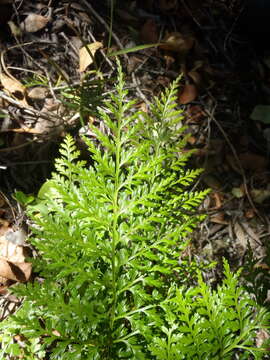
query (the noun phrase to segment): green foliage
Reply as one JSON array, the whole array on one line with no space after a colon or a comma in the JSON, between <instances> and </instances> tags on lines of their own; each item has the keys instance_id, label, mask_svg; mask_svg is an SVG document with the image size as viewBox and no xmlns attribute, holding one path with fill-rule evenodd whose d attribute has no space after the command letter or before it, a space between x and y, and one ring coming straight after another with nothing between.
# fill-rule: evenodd
<instances>
[{"instance_id":1,"label":"green foliage","mask_svg":"<svg viewBox=\"0 0 270 360\"><path fill-rule=\"evenodd\" d=\"M140 112L134 112L134 101L129 101L125 88L120 64L116 90L98 111L104 124L104 132L93 126L91 130L98 140L98 145L90 139L85 138L92 160L90 168L79 157L79 153L71 136L67 136L60 150L61 158L56 160L56 171L42 191L42 196L36 205L29 207L29 215L34 221L32 243L41 257L33 261L41 280L17 287L15 292L25 298L22 308L4 324L2 340L2 357L15 351L27 359L42 359L44 354L51 359L71 360L164 359L214 359L229 358L235 348L245 349L252 346L256 329L263 325L264 313L255 313L255 304L247 301L247 297L237 285L237 276L233 276L225 264L225 283L213 293L199 275L199 287L189 288L187 273L197 264L193 263L184 266L180 263L179 256L188 243L187 237L202 218L196 209L208 191L191 192L190 187L201 170L186 170L185 165L191 153L184 152L183 147L186 141L181 124L181 112L176 110L177 81L159 98L154 99L150 115ZM20 334L25 345L19 349L16 342L9 341L12 334Z\"/></svg>"},{"instance_id":2,"label":"green foliage","mask_svg":"<svg viewBox=\"0 0 270 360\"><path fill-rule=\"evenodd\" d=\"M199 273L197 287L187 289L185 288L171 289L174 295L160 305L164 314L163 319L163 324L158 323L156 327L156 335L159 330L159 336L155 335L149 348L157 360L182 359L191 360L219 360L232 359L236 350L240 350L239 359L250 359L250 353L258 360L267 352L262 349L254 348L253 343L259 328L269 326L269 313L264 309L260 309L256 314L254 310L256 304L238 283L240 271L236 274L231 274L228 263L224 260L225 278L216 291L212 291L202 279L203 274Z\"/></svg>"}]
</instances>

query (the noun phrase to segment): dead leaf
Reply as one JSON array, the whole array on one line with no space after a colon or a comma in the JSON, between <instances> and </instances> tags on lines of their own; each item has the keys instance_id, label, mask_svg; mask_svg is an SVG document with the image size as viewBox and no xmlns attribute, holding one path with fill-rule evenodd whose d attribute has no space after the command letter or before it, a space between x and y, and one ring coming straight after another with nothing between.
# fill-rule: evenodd
<instances>
[{"instance_id":1,"label":"dead leaf","mask_svg":"<svg viewBox=\"0 0 270 360\"><path fill-rule=\"evenodd\" d=\"M206 114L205 113L200 105L193 105L188 107L187 112L188 117L187 119L187 123L194 122L198 123L199 122L204 118Z\"/></svg>"},{"instance_id":2,"label":"dead leaf","mask_svg":"<svg viewBox=\"0 0 270 360\"><path fill-rule=\"evenodd\" d=\"M196 71L190 71L188 74L189 77L193 82L195 84L198 86L201 85L202 79L200 74Z\"/></svg>"},{"instance_id":3,"label":"dead leaf","mask_svg":"<svg viewBox=\"0 0 270 360\"><path fill-rule=\"evenodd\" d=\"M190 136L187 140L189 144L194 145L196 143L197 139L195 136Z\"/></svg>"},{"instance_id":4,"label":"dead leaf","mask_svg":"<svg viewBox=\"0 0 270 360\"><path fill-rule=\"evenodd\" d=\"M0 286L0 296L4 296L4 295L8 294L8 290L7 286L2 286L4 285Z\"/></svg>"},{"instance_id":5,"label":"dead leaf","mask_svg":"<svg viewBox=\"0 0 270 360\"><path fill-rule=\"evenodd\" d=\"M7 220L1 219L0 220L0 237L2 236L8 231L9 227L9 222ZM0 200L1 202L1 197Z\"/></svg>"},{"instance_id":6,"label":"dead leaf","mask_svg":"<svg viewBox=\"0 0 270 360\"><path fill-rule=\"evenodd\" d=\"M29 89L28 96L29 98L37 100L44 100L46 96L48 93L48 89L44 87L40 86L36 86L38 87L35 87L30 90Z\"/></svg>"},{"instance_id":7,"label":"dead leaf","mask_svg":"<svg viewBox=\"0 0 270 360\"><path fill-rule=\"evenodd\" d=\"M34 131L39 134L44 134L59 135L64 130L64 126L66 123L66 119L64 115L64 108L62 104L58 101L51 98L46 98L44 104L43 108L41 109L41 113L48 114L51 116L42 117L44 116L38 118L34 127Z\"/></svg>"},{"instance_id":8,"label":"dead leaf","mask_svg":"<svg viewBox=\"0 0 270 360\"><path fill-rule=\"evenodd\" d=\"M167 35L164 39L164 40L160 46L161 49L174 52L179 53L183 55L187 54L190 51L194 44L195 40L192 36L186 36L178 32L172 32Z\"/></svg>"},{"instance_id":9,"label":"dead leaf","mask_svg":"<svg viewBox=\"0 0 270 360\"><path fill-rule=\"evenodd\" d=\"M270 268L267 264L263 263L256 263L254 266L255 269L257 269L270 270Z\"/></svg>"},{"instance_id":10,"label":"dead leaf","mask_svg":"<svg viewBox=\"0 0 270 360\"><path fill-rule=\"evenodd\" d=\"M4 235L0 236L0 256L4 258L9 261L16 263L21 263L25 262L25 256L24 249L23 245L26 238L26 235L23 229L19 229L15 231L12 228L8 227L10 228L6 228L6 231Z\"/></svg>"},{"instance_id":11,"label":"dead leaf","mask_svg":"<svg viewBox=\"0 0 270 360\"><path fill-rule=\"evenodd\" d=\"M239 256L245 255L243 254L245 253L247 246L247 240L246 235L241 225L236 221L234 225L234 232L238 241L239 244L241 248L241 251L240 251L242 255Z\"/></svg>"},{"instance_id":12,"label":"dead leaf","mask_svg":"<svg viewBox=\"0 0 270 360\"><path fill-rule=\"evenodd\" d=\"M248 170L257 171L261 171L266 169L268 162L267 158L257 154L249 152L247 152L239 155L239 159L244 169Z\"/></svg>"},{"instance_id":13,"label":"dead leaf","mask_svg":"<svg viewBox=\"0 0 270 360\"><path fill-rule=\"evenodd\" d=\"M251 191L251 195L254 201L255 202L259 204L263 203L264 201L270 197L270 190L266 189L252 189Z\"/></svg>"},{"instance_id":14,"label":"dead leaf","mask_svg":"<svg viewBox=\"0 0 270 360\"><path fill-rule=\"evenodd\" d=\"M21 246L24 245L26 240L27 236L26 232L21 228L14 230L13 229L9 229L5 234L5 239L9 242L13 243L13 244Z\"/></svg>"},{"instance_id":15,"label":"dead leaf","mask_svg":"<svg viewBox=\"0 0 270 360\"><path fill-rule=\"evenodd\" d=\"M94 42L94 43L86 45L79 50L79 71L81 72L85 71L87 67L93 63L93 59L97 50L103 47L103 44L100 42ZM91 52L91 56L90 54Z\"/></svg>"},{"instance_id":16,"label":"dead leaf","mask_svg":"<svg viewBox=\"0 0 270 360\"><path fill-rule=\"evenodd\" d=\"M22 30L26 32L33 33L38 31L44 28L47 24L49 20L49 18L44 16L32 13L30 14L29 14L21 24L20 26Z\"/></svg>"},{"instance_id":17,"label":"dead leaf","mask_svg":"<svg viewBox=\"0 0 270 360\"><path fill-rule=\"evenodd\" d=\"M9 96L11 93L23 106L28 107L29 107L29 105L26 100L25 98L26 90L24 86L19 81L8 76L3 73L0 73L0 80L5 91L8 92Z\"/></svg>"},{"instance_id":18,"label":"dead leaf","mask_svg":"<svg viewBox=\"0 0 270 360\"><path fill-rule=\"evenodd\" d=\"M58 337L61 336L61 335L58 330L54 329L52 332L53 335Z\"/></svg>"},{"instance_id":19,"label":"dead leaf","mask_svg":"<svg viewBox=\"0 0 270 360\"><path fill-rule=\"evenodd\" d=\"M226 225L228 225L228 221L225 220L225 216L224 212L219 212L216 214L211 216L210 219L211 222L214 223Z\"/></svg>"},{"instance_id":20,"label":"dead leaf","mask_svg":"<svg viewBox=\"0 0 270 360\"><path fill-rule=\"evenodd\" d=\"M249 241L250 243L254 243L254 246L257 246L261 243L260 240L259 236L253 229L249 224L248 222L244 221L242 221L242 225L249 237Z\"/></svg>"},{"instance_id":21,"label":"dead leaf","mask_svg":"<svg viewBox=\"0 0 270 360\"><path fill-rule=\"evenodd\" d=\"M244 197L245 193L244 189L241 187L233 187L231 191L231 192L234 197L239 199L240 198Z\"/></svg>"},{"instance_id":22,"label":"dead leaf","mask_svg":"<svg viewBox=\"0 0 270 360\"><path fill-rule=\"evenodd\" d=\"M166 69L170 69L175 62L176 61L175 57L168 53L169 54L165 54L164 56L164 58L166 65Z\"/></svg>"},{"instance_id":23,"label":"dead leaf","mask_svg":"<svg viewBox=\"0 0 270 360\"><path fill-rule=\"evenodd\" d=\"M3 73L0 74L0 78L3 88L15 96L22 99L24 97L25 89L25 88L19 81L12 78L8 76ZM17 96L16 95L17 93Z\"/></svg>"},{"instance_id":24,"label":"dead leaf","mask_svg":"<svg viewBox=\"0 0 270 360\"><path fill-rule=\"evenodd\" d=\"M217 210L221 208L223 203L224 198L223 195L217 192L214 192L211 197L214 199L215 203L214 207L211 209Z\"/></svg>"},{"instance_id":25,"label":"dead leaf","mask_svg":"<svg viewBox=\"0 0 270 360\"><path fill-rule=\"evenodd\" d=\"M262 346L264 343L265 342L269 339L270 335L268 331L264 329L259 329L261 330L258 330L256 337L256 345L258 348L262 347Z\"/></svg>"},{"instance_id":26,"label":"dead leaf","mask_svg":"<svg viewBox=\"0 0 270 360\"><path fill-rule=\"evenodd\" d=\"M12 21L8 21L8 23L6 24L8 24L12 34L15 38L21 36L21 29Z\"/></svg>"},{"instance_id":27,"label":"dead leaf","mask_svg":"<svg viewBox=\"0 0 270 360\"><path fill-rule=\"evenodd\" d=\"M196 86L193 84L185 84L183 88L180 92L179 98L179 102L182 104L187 104L195 100L198 95L198 92Z\"/></svg>"},{"instance_id":28,"label":"dead leaf","mask_svg":"<svg viewBox=\"0 0 270 360\"><path fill-rule=\"evenodd\" d=\"M150 18L146 20L146 21L143 25L140 32L140 36L144 43L157 43L158 41L158 32L157 25L154 19Z\"/></svg>"},{"instance_id":29,"label":"dead leaf","mask_svg":"<svg viewBox=\"0 0 270 360\"><path fill-rule=\"evenodd\" d=\"M32 269L32 265L33 264L24 262L25 263L15 263L8 261L3 258L0 258L0 276L1 276L7 279L22 282L26 282L30 277Z\"/></svg>"},{"instance_id":30,"label":"dead leaf","mask_svg":"<svg viewBox=\"0 0 270 360\"><path fill-rule=\"evenodd\" d=\"M256 213L255 214L255 210L253 209L247 209L245 212L245 217L248 219L254 218Z\"/></svg>"},{"instance_id":31,"label":"dead leaf","mask_svg":"<svg viewBox=\"0 0 270 360\"><path fill-rule=\"evenodd\" d=\"M239 160L243 168L243 169L253 171L253 172L257 171L262 171L266 169L268 164L268 162L267 158L260 155L249 152L245 152L247 153L243 153L239 154ZM239 165L234 156L227 154L226 155L226 159L229 164L233 170L240 174L241 174L241 169L239 169Z\"/></svg>"}]
</instances>

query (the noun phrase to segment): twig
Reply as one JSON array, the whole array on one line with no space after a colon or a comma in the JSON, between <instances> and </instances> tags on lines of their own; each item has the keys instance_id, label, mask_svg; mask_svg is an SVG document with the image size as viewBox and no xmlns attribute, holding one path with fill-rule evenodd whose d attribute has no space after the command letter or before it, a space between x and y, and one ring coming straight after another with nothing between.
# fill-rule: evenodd
<instances>
[{"instance_id":1,"label":"twig","mask_svg":"<svg viewBox=\"0 0 270 360\"><path fill-rule=\"evenodd\" d=\"M139 95L147 105L149 107L150 107L150 103L146 97L142 92L140 88L136 77L135 76L134 72L132 72L132 80L135 88Z\"/></svg>"},{"instance_id":2,"label":"twig","mask_svg":"<svg viewBox=\"0 0 270 360\"><path fill-rule=\"evenodd\" d=\"M35 142L35 140L31 140L27 142L16 146L4 148L5 149L0 149L0 152L8 152L22 148L29 145L34 142Z\"/></svg>"},{"instance_id":3,"label":"twig","mask_svg":"<svg viewBox=\"0 0 270 360\"><path fill-rule=\"evenodd\" d=\"M39 117L44 119L51 120L56 119L63 120L63 117L60 116L54 113L53 114L46 112L37 110L29 106L29 108L27 108L20 103L20 102L5 94L4 92L0 91L0 98L2 98L7 101L11 104L16 106L20 108L25 111L25 113L29 114L30 115Z\"/></svg>"}]
</instances>

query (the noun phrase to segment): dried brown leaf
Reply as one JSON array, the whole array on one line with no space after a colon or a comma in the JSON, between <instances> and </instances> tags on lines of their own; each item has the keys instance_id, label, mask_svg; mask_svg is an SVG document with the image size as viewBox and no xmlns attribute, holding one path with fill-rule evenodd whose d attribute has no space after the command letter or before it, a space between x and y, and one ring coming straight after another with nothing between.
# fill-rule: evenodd
<instances>
[{"instance_id":1,"label":"dried brown leaf","mask_svg":"<svg viewBox=\"0 0 270 360\"><path fill-rule=\"evenodd\" d=\"M260 329L257 333L256 338L256 345L258 348L262 346L265 341L269 339L270 335L268 331L264 329Z\"/></svg>"},{"instance_id":2,"label":"dried brown leaf","mask_svg":"<svg viewBox=\"0 0 270 360\"><path fill-rule=\"evenodd\" d=\"M146 20L146 21L143 25L140 32L140 36L142 40L146 43L157 43L158 41L158 32L157 25L154 19L150 18Z\"/></svg>"},{"instance_id":3,"label":"dried brown leaf","mask_svg":"<svg viewBox=\"0 0 270 360\"><path fill-rule=\"evenodd\" d=\"M187 54L191 49L193 47L195 40L192 36L185 36L182 34L178 32L172 32L167 35L164 40L160 46L161 49L174 52L179 53L183 55Z\"/></svg>"},{"instance_id":4,"label":"dried brown leaf","mask_svg":"<svg viewBox=\"0 0 270 360\"><path fill-rule=\"evenodd\" d=\"M192 84L185 84L179 96L179 102L182 104L187 104L195 100L198 95L198 91L196 85Z\"/></svg>"},{"instance_id":5,"label":"dried brown leaf","mask_svg":"<svg viewBox=\"0 0 270 360\"><path fill-rule=\"evenodd\" d=\"M30 107L25 98L26 89L25 88L21 82L4 74L5 73L0 73L0 80L2 85L4 89L7 93L13 95L20 102L22 106L29 107Z\"/></svg>"},{"instance_id":6,"label":"dried brown leaf","mask_svg":"<svg viewBox=\"0 0 270 360\"><path fill-rule=\"evenodd\" d=\"M228 225L228 221L225 220L225 216L224 212L219 212L216 214L211 216L210 219L211 222L219 224Z\"/></svg>"},{"instance_id":7,"label":"dried brown leaf","mask_svg":"<svg viewBox=\"0 0 270 360\"><path fill-rule=\"evenodd\" d=\"M26 32L33 33L38 31L44 28L47 24L49 20L49 18L36 14L33 13L29 14L21 24L21 29Z\"/></svg>"},{"instance_id":8,"label":"dried brown leaf","mask_svg":"<svg viewBox=\"0 0 270 360\"><path fill-rule=\"evenodd\" d=\"M268 162L267 158L263 156L254 153L248 152L247 152L239 155L239 159L243 168L247 170L256 171L262 171L266 169Z\"/></svg>"},{"instance_id":9,"label":"dried brown leaf","mask_svg":"<svg viewBox=\"0 0 270 360\"><path fill-rule=\"evenodd\" d=\"M14 263L10 261L5 260L4 258L0 258L0 276L1 276L7 279L22 282L26 282L30 277L32 269L32 265L33 264L24 262L25 263Z\"/></svg>"},{"instance_id":10,"label":"dried brown leaf","mask_svg":"<svg viewBox=\"0 0 270 360\"><path fill-rule=\"evenodd\" d=\"M0 76L0 80L5 90L14 95L17 93L20 93L20 96L24 98L25 88L22 83L8 76L3 73L1 73Z\"/></svg>"},{"instance_id":11,"label":"dried brown leaf","mask_svg":"<svg viewBox=\"0 0 270 360\"><path fill-rule=\"evenodd\" d=\"M82 47L79 51L79 71L81 72L85 71L87 67L93 63L93 59L97 50L103 47L103 44L100 42L95 42Z\"/></svg>"},{"instance_id":12,"label":"dried brown leaf","mask_svg":"<svg viewBox=\"0 0 270 360\"><path fill-rule=\"evenodd\" d=\"M44 87L40 86L38 86L33 88L28 91L28 97L32 99L38 100L42 100L45 99L48 93L48 89Z\"/></svg>"},{"instance_id":13,"label":"dried brown leaf","mask_svg":"<svg viewBox=\"0 0 270 360\"><path fill-rule=\"evenodd\" d=\"M233 228L237 239L242 251L241 250L242 255L243 255L247 248L247 244L248 244L247 240L246 235L241 225L236 221Z\"/></svg>"}]
</instances>

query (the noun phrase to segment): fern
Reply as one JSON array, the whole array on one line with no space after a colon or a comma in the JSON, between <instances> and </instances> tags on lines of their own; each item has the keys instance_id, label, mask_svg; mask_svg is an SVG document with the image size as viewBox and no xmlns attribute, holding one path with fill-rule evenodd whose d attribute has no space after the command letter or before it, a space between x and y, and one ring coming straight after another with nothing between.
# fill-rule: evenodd
<instances>
[{"instance_id":1,"label":"fern","mask_svg":"<svg viewBox=\"0 0 270 360\"><path fill-rule=\"evenodd\" d=\"M185 359L190 360L219 360L232 359L235 351L240 349L239 359L249 359L252 353L256 359L261 359L267 350L255 348L252 344L257 333L260 328L269 326L269 314L263 308L254 314L255 303L239 284L240 270L235 275L231 273L227 262L224 260L225 278L216 291L212 291L203 280L200 271L198 278L198 286L191 288L171 289L171 298L161 303L161 308L164 313L163 324L157 323L156 335L149 347L153 355L159 360Z\"/></svg>"},{"instance_id":2,"label":"fern","mask_svg":"<svg viewBox=\"0 0 270 360\"><path fill-rule=\"evenodd\" d=\"M154 99L151 115L141 112L134 112L134 101L128 100L128 93L125 89L122 71L119 64L118 80L116 90L98 111L104 124L105 131L91 127L98 141L98 145L88 138L84 139L88 147L92 162L91 167L79 159L79 153L71 136L66 137L60 151L61 157L55 161L56 171L45 185L47 191L28 212L34 223L31 241L41 257L34 260L35 269L43 277L43 281L16 287L16 294L26 297L22 309L7 323L3 337L3 354L12 354L12 348L5 349L6 334L19 333L31 344L38 338L36 360L47 354L51 360L93 359L176 359L170 350L180 341L176 354L180 358L192 358L179 355L184 337L176 321L181 303L180 289L175 298L167 301L172 291L172 284L184 285L186 269L179 263L179 257L188 242L188 236L203 217L195 210L209 191L190 192L190 186L202 170L186 170L185 165L191 153L182 152L186 141L181 124L181 111L176 109L176 96L178 80L159 98ZM183 306L193 307L193 313L202 311L203 305L196 307L189 303L193 301L188 292ZM26 358L32 359L34 350L25 345L25 349L15 349ZM193 330L194 345L188 340L194 354L200 350L195 334L198 329ZM202 284L200 279L200 287L211 300L216 301ZM159 336L159 325L168 338ZM209 341L209 347L216 341L213 334ZM154 350L150 343L156 344L161 353ZM174 300L178 307L172 306L172 310L168 307ZM163 344L167 355L163 358ZM164 317L159 308L166 312ZM169 323L170 327L165 326L164 321ZM166 320L171 316L174 320Z\"/></svg>"}]
</instances>

